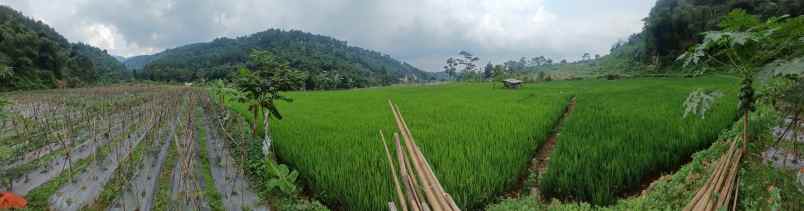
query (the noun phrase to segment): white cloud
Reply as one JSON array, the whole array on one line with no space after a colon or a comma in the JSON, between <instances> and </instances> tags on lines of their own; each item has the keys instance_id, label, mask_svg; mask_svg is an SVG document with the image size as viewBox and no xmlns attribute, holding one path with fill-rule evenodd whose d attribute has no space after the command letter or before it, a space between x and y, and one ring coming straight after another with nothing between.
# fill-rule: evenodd
<instances>
[{"instance_id":1,"label":"white cloud","mask_svg":"<svg viewBox=\"0 0 804 211\"><path fill-rule=\"evenodd\" d=\"M469 50L484 59L499 62L510 59L543 55L559 59L563 58L576 59L585 52L604 54L615 41L641 29L642 21L656 0L618 0L596 1L574 0L555 1L537 0L384 0L322 0L318 1L260 0L73 0L0 0L0 4L9 5L27 15L48 23L70 40L85 42L107 49L113 54L129 56L157 51L195 42L208 41L221 36L237 37L271 28L295 29L326 35L345 40L354 45L383 52L427 70L439 70L444 60L462 50Z\"/></svg>"}]
</instances>

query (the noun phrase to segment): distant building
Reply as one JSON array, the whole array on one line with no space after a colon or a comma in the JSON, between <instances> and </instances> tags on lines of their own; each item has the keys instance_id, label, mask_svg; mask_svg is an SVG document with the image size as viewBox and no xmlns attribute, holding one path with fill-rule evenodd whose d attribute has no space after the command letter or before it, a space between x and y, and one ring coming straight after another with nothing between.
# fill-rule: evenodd
<instances>
[{"instance_id":1,"label":"distant building","mask_svg":"<svg viewBox=\"0 0 804 211\"><path fill-rule=\"evenodd\" d=\"M502 81L502 82L505 88L514 89L516 89L520 87L523 82L523 81L515 79L506 79Z\"/></svg>"}]
</instances>

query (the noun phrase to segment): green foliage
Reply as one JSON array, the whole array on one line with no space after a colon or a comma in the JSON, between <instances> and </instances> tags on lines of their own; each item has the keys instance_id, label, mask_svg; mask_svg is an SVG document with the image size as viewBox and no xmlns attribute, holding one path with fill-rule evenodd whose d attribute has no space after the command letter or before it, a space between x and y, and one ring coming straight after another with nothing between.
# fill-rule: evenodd
<instances>
[{"instance_id":1,"label":"green foliage","mask_svg":"<svg viewBox=\"0 0 804 211\"><path fill-rule=\"evenodd\" d=\"M639 46L636 56L640 62L666 67L672 65L673 60L683 53L688 48L704 39L701 33L717 29L721 26L720 19L735 9L743 9L762 18L785 15L797 16L804 13L804 2L793 0L768 0L750 1L730 0L718 1L696 0L659 0L651 11L649 17L645 19L645 28L640 34Z\"/></svg>"},{"instance_id":2,"label":"green foliage","mask_svg":"<svg viewBox=\"0 0 804 211\"><path fill-rule=\"evenodd\" d=\"M685 53L681 55L678 59L683 61L685 66L696 65L702 65L728 67L730 71L741 74L744 78L753 77L761 66L778 59L791 58L804 44L799 38L804 37L804 17L789 18L785 16L770 18L766 21L760 21L758 17L748 14L742 10L734 10L721 21L722 31L713 31L705 32L703 41L699 44L693 46Z\"/></svg>"},{"instance_id":3,"label":"green foliage","mask_svg":"<svg viewBox=\"0 0 804 211\"><path fill-rule=\"evenodd\" d=\"M701 118L705 118L705 113L712 108L716 99L723 96L722 92L712 90L696 89L695 91L691 92L683 104L685 108L683 118L685 118L690 114L696 115Z\"/></svg>"},{"instance_id":4,"label":"green foliage","mask_svg":"<svg viewBox=\"0 0 804 211\"><path fill-rule=\"evenodd\" d=\"M286 165L282 164L278 164L271 160L266 159L264 165L264 171L267 178L265 185L267 191L273 191L277 190L286 196L293 196L297 193L298 189L295 184L296 180L298 177L298 172L294 170L291 171Z\"/></svg>"},{"instance_id":5,"label":"green foliage","mask_svg":"<svg viewBox=\"0 0 804 211\"><path fill-rule=\"evenodd\" d=\"M0 120L4 120L5 119L7 114L6 115L5 107L11 104L10 102L1 96L0 97ZM0 160L2 160L1 158Z\"/></svg>"},{"instance_id":6,"label":"green foliage","mask_svg":"<svg viewBox=\"0 0 804 211\"><path fill-rule=\"evenodd\" d=\"M502 202L490 205L486 209L486 211L528 211L543 210L545 209L542 205L537 198L530 196L524 196L526 197L514 198L515 199L510 198L504 199Z\"/></svg>"},{"instance_id":7,"label":"green foliage","mask_svg":"<svg viewBox=\"0 0 804 211\"><path fill-rule=\"evenodd\" d=\"M131 79L132 77L124 65L106 51L83 43L72 44L72 50L78 54L88 58L94 66L98 82L105 83L109 83L116 82L123 79Z\"/></svg>"},{"instance_id":8,"label":"green foliage","mask_svg":"<svg viewBox=\"0 0 804 211\"><path fill-rule=\"evenodd\" d=\"M342 89L383 85L401 82L401 78L416 78L423 81L429 78L428 74L406 63L401 62L381 53L347 45L346 42L327 37L294 30L288 31L270 29L265 31L234 39L220 38L211 42L192 44L164 51L155 55L130 58L125 63L131 68L143 67L141 76L150 80L167 81L183 81L224 79L232 73L236 73L240 66L248 62L251 51L255 49L270 52L276 59L287 63L291 68L303 71L305 76L302 88L307 90L330 89Z\"/></svg>"},{"instance_id":9,"label":"green foliage","mask_svg":"<svg viewBox=\"0 0 804 211\"><path fill-rule=\"evenodd\" d=\"M67 86L73 87L96 83L100 79L119 70L104 69L107 64L99 62L109 54L88 53L89 47L82 44L73 45L51 28L42 22L33 20L6 6L0 6L0 70L0 90L53 88L62 83L66 83Z\"/></svg>"}]
</instances>

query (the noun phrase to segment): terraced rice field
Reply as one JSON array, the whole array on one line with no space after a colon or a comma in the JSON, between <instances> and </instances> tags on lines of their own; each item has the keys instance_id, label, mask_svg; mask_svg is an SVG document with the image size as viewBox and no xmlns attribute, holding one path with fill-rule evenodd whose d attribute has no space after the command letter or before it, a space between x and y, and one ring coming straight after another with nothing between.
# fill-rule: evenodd
<instances>
[{"instance_id":1,"label":"terraced rice field","mask_svg":"<svg viewBox=\"0 0 804 211\"><path fill-rule=\"evenodd\" d=\"M208 199L213 195L230 196L235 190L251 197L248 203L231 204L226 207L230 210L265 207L263 201L258 199L245 177L235 177L226 181L240 184L226 193L217 191L204 183L204 178L213 178L211 167L223 168L218 160L233 160L224 144L232 141L218 137L199 135L198 131L215 132L219 127L212 124L205 119L216 119L219 114L216 110L202 111L208 96L203 89L173 86L137 85L117 85L105 87L8 93L4 95L12 102L9 118L0 123L4 126L0 131L0 143L5 153L0 158L0 190L13 192L23 196L29 201L27 210L163 210L168 207L183 209L223 210ZM176 187L168 190L166 201L159 197L162 185ZM216 143L216 151L202 149L198 144ZM160 180L164 173L175 180ZM237 165L229 165L224 168L237 169ZM166 172L166 166L176 168Z\"/></svg>"},{"instance_id":2,"label":"terraced rice field","mask_svg":"<svg viewBox=\"0 0 804 211\"><path fill-rule=\"evenodd\" d=\"M394 200L393 186L379 137L380 129L389 134L394 131L393 119L387 103L389 99L398 104L425 155L447 191L452 194L460 207L469 210L479 209L507 191L513 189L526 170L529 160L544 141L572 96L577 98L576 112L568 119L553 153L548 170L541 183L548 195L565 199L592 201L603 204L659 173L671 170L683 163L690 154L714 141L714 136L734 119L734 78L712 76L693 79L642 79L611 81L563 81L528 85L518 90L494 89L490 83L419 86L399 86L341 91L288 93L295 102L278 105L286 119L274 121L271 128L279 158L299 170L306 185L317 197L333 208L345 210L385 210L387 202ZM684 98L695 88L715 88L727 94L705 119L682 119ZM230 107L248 115L244 105L230 101ZM610 190L607 196L602 190Z\"/></svg>"}]
</instances>

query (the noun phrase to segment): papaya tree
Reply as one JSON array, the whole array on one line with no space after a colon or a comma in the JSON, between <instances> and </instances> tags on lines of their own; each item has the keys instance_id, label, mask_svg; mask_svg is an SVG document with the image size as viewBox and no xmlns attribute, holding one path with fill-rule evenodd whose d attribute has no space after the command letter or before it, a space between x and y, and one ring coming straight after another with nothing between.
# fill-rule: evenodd
<instances>
[{"instance_id":1,"label":"papaya tree","mask_svg":"<svg viewBox=\"0 0 804 211\"><path fill-rule=\"evenodd\" d=\"M681 55L678 60L684 62L684 67L711 67L722 68L730 72L736 73L741 79L739 110L744 122L743 141L747 141L749 137L748 131L748 117L750 112L755 110L755 97L753 85L754 76L760 71L762 66L775 61L785 59L793 55L804 46L804 17L791 18L787 16L775 17L762 21L756 16L748 14L743 10L738 9L731 12L723 19L719 25L723 30L705 32L703 40L690 48L687 52ZM697 73L701 73L711 68L701 68Z\"/></svg>"},{"instance_id":2,"label":"papaya tree","mask_svg":"<svg viewBox=\"0 0 804 211\"><path fill-rule=\"evenodd\" d=\"M248 105L248 109L253 115L253 120L252 135L257 136L257 132L259 115L263 115L262 123L263 127L263 151L267 154L271 143L270 122L271 117L281 120L282 116L276 105L276 101L282 101L291 102L293 100L281 94L281 92L293 90L302 87L306 76L301 72L291 68L287 62L274 56L269 51L253 50L249 56L249 63L246 67L240 68L239 73L235 80L238 88L243 95L237 100Z\"/></svg>"}]
</instances>

